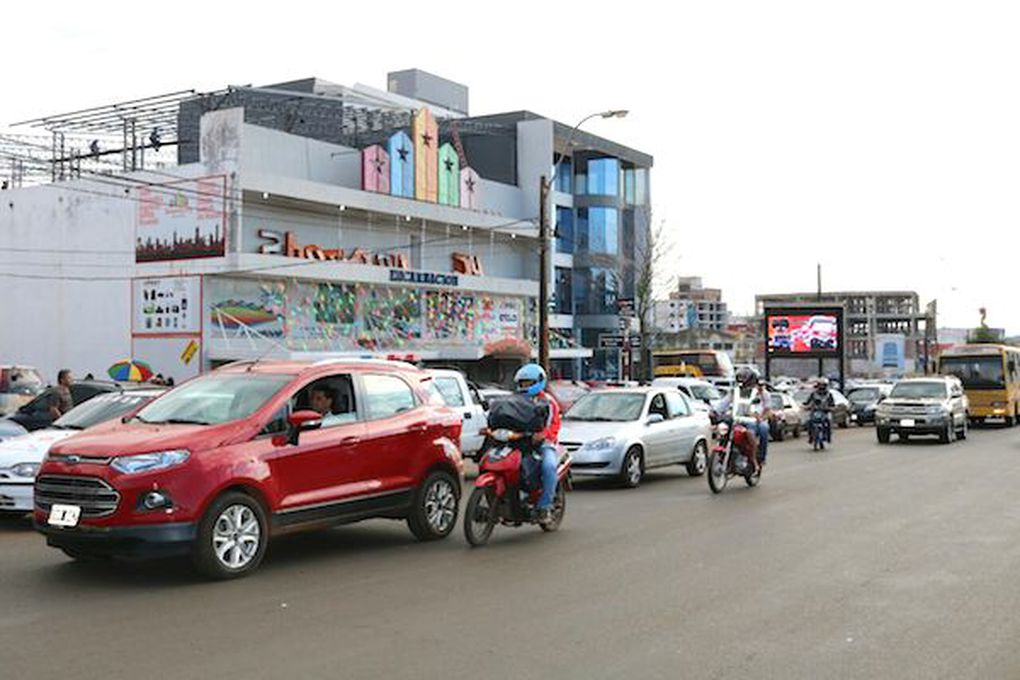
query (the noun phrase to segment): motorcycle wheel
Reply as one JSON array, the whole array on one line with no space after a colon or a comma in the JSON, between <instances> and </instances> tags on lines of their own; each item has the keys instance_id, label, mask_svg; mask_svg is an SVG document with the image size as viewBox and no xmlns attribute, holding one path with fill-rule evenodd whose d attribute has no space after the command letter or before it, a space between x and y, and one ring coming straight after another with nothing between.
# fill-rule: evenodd
<instances>
[{"instance_id":1,"label":"motorcycle wheel","mask_svg":"<svg viewBox=\"0 0 1020 680\"><path fill-rule=\"evenodd\" d=\"M717 452L713 452L709 457L708 466L708 483L712 492L716 494L720 493L725 489L727 482L727 477L725 468L723 465L723 458L721 454Z\"/></svg>"},{"instance_id":2,"label":"motorcycle wheel","mask_svg":"<svg viewBox=\"0 0 1020 680\"><path fill-rule=\"evenodd\" d=\"M761 477L761 468L755 473L751 473L747 474L744 478L746 483L748 487L756 487L760 483Z\"/></svg>"},{"instance_id":3,"label":"motorcycle wheel","mask_svg":"<svg viewBox=\"0 0 1020 680\"><path fill-rule=\"evenodd\" d=\"M496 522L495 493L490 487L481 487L473 490L466 507L464 519L464 528L465 538L471 546L476 547L484 545L490 538Z\"/></svg>"},{"instance_id":4,"label":"motorcycle wheel","mask_svg":"<svg viewBox=\"0 0 1020 680\"><path fill-rule=\"evenodd\" d=\"M557 530L562 522L566 508L566 494L564 485L561 481L557 486L556 492L551 513L551 520L548 524L540 525L541 529L545 532L552 532Z\"/></svg>"}]
</instances>

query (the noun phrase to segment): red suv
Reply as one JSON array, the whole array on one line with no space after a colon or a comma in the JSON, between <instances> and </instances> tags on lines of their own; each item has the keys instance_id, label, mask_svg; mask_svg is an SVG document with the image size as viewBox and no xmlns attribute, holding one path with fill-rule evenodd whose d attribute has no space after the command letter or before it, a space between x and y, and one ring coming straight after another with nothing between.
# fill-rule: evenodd
<instances>
[{"instance_id":1,"label":"red suv","mask_svg":"<svg viewBox=\"0 0 1020 680\"><path fill-rule=\"evenodd\" d=\"M132 417L98 426L53 446L36 479L34 523L50 544L77 560L101 556L157 556L189 552L197 569L216 578L232 578L252 572L261 563L270 535L379 517L406 519L411 532L420 540L444 539L454 527L457 517L463 468L458 445L461 427L458 415L444 406L427 373L405 363L366 361L304 363L256 361L233 364L187 382L145 406Z\"/></svg>"}]
</instances>

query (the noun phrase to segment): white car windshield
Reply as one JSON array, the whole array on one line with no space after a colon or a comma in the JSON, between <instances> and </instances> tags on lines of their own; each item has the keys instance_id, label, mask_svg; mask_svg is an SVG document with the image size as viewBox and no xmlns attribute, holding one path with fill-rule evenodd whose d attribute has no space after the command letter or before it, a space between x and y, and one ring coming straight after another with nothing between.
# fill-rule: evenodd
<instances>
[{"instance_id":1,"label":"white car windshield","mask_svg":"<svg viewBox=\"0 0 1020 680\"><path fill-rule=\"evenodd\" d=\"M898 384L892 389L891 398L914 399L944 399L946 396L946 389L945 384L938 382L907 382Z\"/></svg>"},{"instance_id":2,"label":"white car windshield","mask_svg":"<svg viewBox=\"0 0 1020 680\"><path fill-rule=\"evenodd\" d=\"M59 429L71 429L80 430L105 422L132 412L144 404L153 399L153 395L141 395L128 393L110 393L97 396L75 407L54 422L52 427Z\"/></svg>"}]
</instances>

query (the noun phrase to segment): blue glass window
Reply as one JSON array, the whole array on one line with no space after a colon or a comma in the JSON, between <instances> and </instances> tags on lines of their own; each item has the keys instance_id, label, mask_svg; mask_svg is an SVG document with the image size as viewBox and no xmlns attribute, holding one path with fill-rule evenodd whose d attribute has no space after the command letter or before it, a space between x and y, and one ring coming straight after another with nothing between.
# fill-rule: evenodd
<instances>
[{"instance_id":1,"label":"blue glass window","mask_svg":"<svg viewBox=\"0 0 1020 680\"><path fill-rule=\"evenodd\" d=\"M619 192L619 183L620 167L618 159L606 158L589 160L587 174L587 194L594 195L617 196Z\"/></svg>"},{"instance_id":2,"label":"blue glass window","mask_svg":"<svg viewBox=\"0 0 1020 680\"><path fill-rule=\"evenodd\" d=\"M616 255L619 251L618 211L614 208L592 207L587 210L587 248L590 252Z\"/></svg>"},{"instance_id":3,"label":"blue glass window","mask_svg":"<svg viewBox=\"0 0 1020 680\"><path fill-rule=\"evenodd\" d=\"M556 206L556 224L555 228L556 240L556 251L560 253L571 254L574 252L574 217L572 208Z\"/></svg>"},{"instance_id":4,"label":"blue glass window","mask_svg":"<svg viewBox=\"0 0 1020 680\"><path fill-rule=\"evenodd\" d=\"M573 314L573 273L571 269L567 268L555 267L555 300L554 313L559 314Z\"/></svg>"},{"instance_id":5,"label":"blue glass window","mask_svg":"<svg viewBox=\"0 0 1020 680\"><path fill-rule=\"evenodd\" d=\"M572 162L569 158L565 158L560 164L556 171L554 187L556 191L563 192L568 194L573 192L572 180L573 174Z\"/></svg>"}]
</instances>

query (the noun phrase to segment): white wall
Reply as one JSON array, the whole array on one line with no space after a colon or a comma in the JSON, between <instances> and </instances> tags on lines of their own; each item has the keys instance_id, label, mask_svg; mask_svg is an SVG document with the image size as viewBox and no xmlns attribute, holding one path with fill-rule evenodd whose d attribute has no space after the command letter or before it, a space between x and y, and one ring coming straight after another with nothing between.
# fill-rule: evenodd
<instances>
[{"instance_id":1,"label":"white wall","mask_svg":"<svg viewBox=\"0 0 1020 680\"><path fill-rule=\"evenodd\" d=\"M70 368L80 377L90 371L100 378L111 363L130 356L130 277L134 262L135 205L119 188L83 181L10 190L0 193L0 325L0 363L15 362L37 366L54 383L59 368Z\"/></svg>"}]
</instances>

